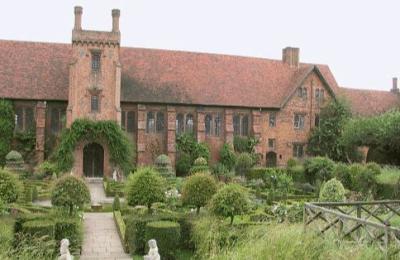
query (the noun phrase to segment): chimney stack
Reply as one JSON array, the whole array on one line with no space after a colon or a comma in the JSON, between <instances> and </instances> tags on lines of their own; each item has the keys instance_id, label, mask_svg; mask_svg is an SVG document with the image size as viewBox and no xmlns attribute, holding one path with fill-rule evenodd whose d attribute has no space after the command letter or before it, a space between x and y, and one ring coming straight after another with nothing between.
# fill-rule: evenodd
<instances>
[{"instance_id":1,"label":"chimney stack","mask_svg":"<svg viewBox=\"0 0 400 260\"><path fill-rule=\"evenodd\" d=\"M299 65L299 55L300 49L298 48L291 47L287 47L282 50L282 61L287 64L291 66L289 67L296 67L296 69Z\"/></svg>"},{"instance_id":2,"label":"chimney stack","mask_svg":"<svg viewBox=\"0 0 400 260\"><path fill-rule=\"evenodd\" d=\"M74 30L82 30L81 22L82 18L82 7L80 6L75 6L74 9L75 19Z\"/></svg>"},{"instance_id":3,"label":"chimney stack","mask_svg":"<svg viewBox=\"0 0 400 260\"><path fill-rule=\"evenodd\" d=\"M397 86L398 79L397 77L393 77L392 82L393 82L392 85L393 83L392 87L391 92L395 93L399 93L398 84Z\"/></svg>"},{"instance_id":4,"label":"chimney stack","mask_svg":"<svg viewBox=\"0 0 400 260\"><path fill-rule=\"evenodd\" d=\"M119 32L119 24L120 10L118 9L113 9L112 12L112 32Z\"/></svg>"}]
</instances>

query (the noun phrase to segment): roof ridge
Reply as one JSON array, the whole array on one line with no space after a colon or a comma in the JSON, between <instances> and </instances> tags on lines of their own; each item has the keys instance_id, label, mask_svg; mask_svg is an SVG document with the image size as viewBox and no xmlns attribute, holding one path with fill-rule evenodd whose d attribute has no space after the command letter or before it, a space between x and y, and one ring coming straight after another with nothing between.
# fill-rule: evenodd
<instances>
[{"instance_id":1,"label":"roof ridge","mask_svg":"<svg viewBox=\"0 0 400 260\"><path fill-rule=\"evenodd\" d=\"M351 87L339 86L340 89L347 90L363 91L378 92L382 92L391 94L395 94L389 90L373 89L368 89L362 88L364 89Z\"/></svg>"}]
</instances>

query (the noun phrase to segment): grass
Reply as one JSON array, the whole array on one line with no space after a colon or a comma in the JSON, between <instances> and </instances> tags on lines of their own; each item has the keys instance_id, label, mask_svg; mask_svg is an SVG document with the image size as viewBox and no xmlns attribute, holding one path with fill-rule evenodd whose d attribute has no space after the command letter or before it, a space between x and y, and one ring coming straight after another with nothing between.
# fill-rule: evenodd
<instances>
[{"instance_id":1,"label":"grass","mask_svg":"<svg viewBox=\"0 0 400 260\"><path fill-rule=\"evenodd\" d=\"M377 182L381 184L395 184L399 182L400 178L400 169L395 167L385 166L387 167L383 167L381 171L381 174L377 176Z\"/></svg>"}]
</instances>

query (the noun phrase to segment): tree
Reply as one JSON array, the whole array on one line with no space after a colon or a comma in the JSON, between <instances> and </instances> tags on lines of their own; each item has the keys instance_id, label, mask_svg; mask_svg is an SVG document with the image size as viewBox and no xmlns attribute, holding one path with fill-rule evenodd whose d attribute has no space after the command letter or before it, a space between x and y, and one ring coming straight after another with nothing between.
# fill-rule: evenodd
<instances>
[{"instance_id":1,"label":"tree","mask_svg":"<svg viewBox=\"0 0 400 260\"><path fill-rule=\"evenodd\" d=\"M331 100L326 106L321 109L319 126L314 128L311 133L308 141L307 152L313 156L326 156L336 161L346 161L346 154L343 146L340 142L340 138L342 134L344 126L351 117L351 111L349 106L345 100Z\"/></svg>"},{"instance_id":2,"label":"tree","mask_svg":"<svg viewBox=\"0 0 400 260\"><path fill-rule=\"evenodd\" d=\"M211 198L217 191L217 186L216 182L213 177L209 174L205 173L197 173L187 178L183 186L182 193L182 197L183 203L196 206L198 215L200 211L200 208L206 205Z\"/></svg>"},{"instance_id":3,"label":"tree","mask_svg":"<svg viewBox=\"0 0 400 260\"><path fill-rule=\"evenodd\" d=\"M70 215L72 215L75 208L82 209L85 203L90 203L90 193L88 188L84 181L81 178L70 175L67 175L57 180L52 191L51 195L51 199L52 205L57 206L64 208L68 210Z\"/></svg>"},{"instance_id":4,"label":"tree","mask_svg":"<svg viewBox=\"0 0 400 260\"><path fill-rule=\"evenodd\" d=\"M14 113L11 102L7 100L1 99L0 100L0 131L1 135L0 142L0 167L3 167L5 164L5 157L7 154L11 149L11 142L13 137L14 125Z\"/></svg>"},{"instance_id":5,"label":"tree","mask_svg":"<svg viewBox=\"0 0 400 260\"><path fill-rule=\"evenodd\" d=\"M248 192L241 186L237 184L228 184L219 190L212 198L210 203L211 207L211 210L215 215L223 217L229 217L231 226L233 223L234 217L237 215L241 215L247 212L249 208L249 198Z\"/></svg>"},{"instance_id":6,"label":"tree","mask_svg":"<svg viewBox=\"0 0 400 260\"><path fill-rule=\"evenodd\" d=\"M133 174L129 175L126 187L127 200L128 204L132 206L143 205L147 206L150 213L152 204L156 202L161 202L165 200L165 187L166 187L164 179L152 168L148 167L140 168Z\"/></svg>"}]
</instances>

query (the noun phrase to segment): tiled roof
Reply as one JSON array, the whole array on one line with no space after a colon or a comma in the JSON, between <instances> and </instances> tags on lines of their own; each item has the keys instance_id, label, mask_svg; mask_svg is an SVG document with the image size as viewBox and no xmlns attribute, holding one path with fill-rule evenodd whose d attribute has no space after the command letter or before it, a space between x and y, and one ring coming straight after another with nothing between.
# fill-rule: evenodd
<instances>
[{"instance_id":1,"label":"tiled roof","mask_svg":"<svg viewBox=\"0 0 400 260\"><path fill-rule=\"evenodd\" d=\"M316 68L335 93L340 92L354 99L354 106L357 111L363 112L360 106L366 102L360 100L362 95L378 111L394 104L396 97L388 92L372 92L383 94L371 95L371 91L357 91L364 95L354 94L354 90L340 89L327 65L300 64L299 69L293 68L279 60L224 55L122 47L120 54L122 73L121 100L128 102L166 103L248 107L279 108L305 76ZM52 100L68 100L69 70L68 66L71 56L71 44L46 43L11 41L0 40L0 97L17 99Z\"/></svg>"},{"instance_id":2,"label":"tiled roof","mask_svg":"<svg viewBox=\"0 0 400 260\"><path fill-rule=\"evenodd\" d=\"M369 90L348 88L340 87L340 94L346 98L350 102L353 114L361 116L370 116L379 114L390 110L394 108L400 108L400 100L399 95L388 91Z\"/></svg>"}]
</instances>

